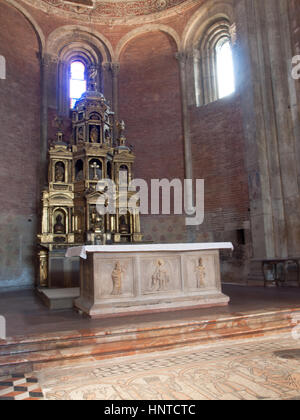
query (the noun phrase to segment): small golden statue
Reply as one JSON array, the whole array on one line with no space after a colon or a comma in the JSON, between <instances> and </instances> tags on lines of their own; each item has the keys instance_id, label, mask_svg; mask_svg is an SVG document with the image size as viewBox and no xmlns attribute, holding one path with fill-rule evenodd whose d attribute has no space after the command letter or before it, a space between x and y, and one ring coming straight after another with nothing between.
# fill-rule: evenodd
<instances>
[{"instance_id":1,"label":"small golden statue","mask_svg":"<svg viewBox=\"0 0 300 420\"><path fill-rule=\"evenodd\" d=\"M92 143L98 143L99 138L99 134L98 130L96 126L92 126L94 127L91 129L90 135L90 139Z\"/></svg>"},{"instance_id":2,"label":"small golden statue","mask_svg":"<svg viewBox=\"0 0 300 420\"><path fill-rule=\"evenodd\" d=\"M112 277L113 287L112 295L113 295L117 296L122 294L122 276L124 272L124 270L121 265L119 261L117 263L116 261L115 267L112 273Z\"/></svg>"},{"instance_id":3,"label":"small golden statue","mask_svg":"<svg viewBox=\"0 0 300 420\"><path fill-rule=\"evenodd\" d=\"M65 170L64 166L62 162L58 162L55 167L55 182L64 182L65 174Z\"/></svg>"},{"instance_id":4,"label":"small golden statue","mask_svg":"<svg viewBox=\"0 0 300 420\"><path fill-rule=\"evenodd\" d=\"M166 290L167 286L169 282L169 277L166 270L164 269L163 268L164 264L164 260L158 260L156 269L153 275L152 276L152 280L151 289L154 290L159 291Z\"/></svg>"},{"instance_id":5,"label":"small golden statue","mask_svg":"<svg viewBox=\"0 0 300 420\"><path fill-rule=\"evenodd\" d=\"M206 274L205 272L205 268L203 264L202 258L199 258L199 264L200 265L196 266L195 272L196 270L197 282L197 288L201 288L205 287L205 283L204 281Z\"/></svg>"}]
</instances>

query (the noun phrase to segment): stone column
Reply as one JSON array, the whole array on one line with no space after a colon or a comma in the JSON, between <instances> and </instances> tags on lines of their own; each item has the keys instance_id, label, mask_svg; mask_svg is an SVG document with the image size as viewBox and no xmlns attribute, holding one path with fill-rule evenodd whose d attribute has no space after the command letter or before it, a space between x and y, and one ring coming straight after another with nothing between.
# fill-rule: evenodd
<instances>
[{"instance_id":1,"label":"stone column","mask_svg":"<svg viewBox=\"0 0 300 420\"><path fill-rule=\"evenodd\" d=\"M119 78L120 64L118 63L111 63L112 79L113 102L113 110L115 113L115 117L116 121L118 120L119 116Z\"/></svg>"},{"instance_id":2,"label":"stone column","mask_svg":"<svg viewBox=\"0 0 300 420\"><path fill-rule=\"evenodd\" d=\"M298 179L299 165L299 157L295 151L300 138L296 139L291 109L290 81L291 37L288 16L288 0L235 0L237 32L237 42L235 49L237 76L237 88L241 96L242 111L244 124L246 169L248 173L251 213L250 213L254 259L285 257L289 255L300 255L300 195Z\"/></svg>"},{"instance_id":3,"label":"stone column","mask_svg":"<svg viewBox=\"0 0 300 420\"><path fill-rule=\"evenodd\" d=\"M48 89L49 71L49 67L51 63L51 60L49 56L45 56L40 58L41 74L41 130L40 153L40 172L41 176L40 181L40 193L47 184L48 180L48 167L47 163L48 141Z\"/></svg>"},{"instance_id":4,"label":"stone column","mask_svg":"<svg viewBox=\"0 0 300 420\"><path fill-rule=\"evenodd\" d=\"M192 151L191 141L190 124L190 120L188 110L188 94L186 74L187 63L189 59L188 53L184 52L180 52L176 54L176 58L178 59L180 71L181 90L182 110L183 129L184 139L184 148L185 170L185 179L193 179ZM188 204L190 209L192 205L192 191L185 191L186 196L185 197Z\"/></svg>"}]
</instances>

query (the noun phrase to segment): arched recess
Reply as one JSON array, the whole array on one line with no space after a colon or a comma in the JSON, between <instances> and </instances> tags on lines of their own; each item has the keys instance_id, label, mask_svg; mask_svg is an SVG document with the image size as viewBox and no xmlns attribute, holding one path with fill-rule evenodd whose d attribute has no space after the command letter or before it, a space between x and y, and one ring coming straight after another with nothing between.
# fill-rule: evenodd
<instances>
[{"instance_id":1,"label":"arched recess","mask_svg":"<svg viewBox=\"0 0 300 420\"><path fill-rule=\"evenodd\" d=\"M12 6L20 12L26 19L29 22L33 29L36 35L38 41L39 47L40 56L42 57L45 50L45 45L46 43L44 34L41 28L35 20L26 9L17 2L14 0L5 0L6 3Z\"/></svg>"},{"instance_id":2,"label":"arched recess","mask_svg":"<svg viewBox=\"0 0 300 420\"><path fill-rule=\"evenodd\" d=\"M128 144L133 145L137 158L135 162L135 176L148 181L155 177L160 178L168 177L173 178L184 177L184 166L182 128L182 111L180 77L179 65L176 56L178 49L178 40L167 31L163 30L161 25L147 25L147 30L143 27L130 32L119 44L116 54L120 62L119 85L120 100L119 107L120 118L126 121L126 135L128 139ZM172 150L177 150L176 159L167 170L164 159L170 154L170 143ZM151 162L156 161L154 166Z\"/></svg>"},{"instance_id":3,"label":"arched recess","mask_svg":"<svg viewBox=\"0 0 300 420\"><path fill-rule=\"evenodd\" d=\"M128 43L135 38L140 35L151 32L155 32L159 31L165 33L170 36L175 43L178 51L179 50L181 41L179 36L177 32L172 28L168 26L159 24L148 24L150 25L145 25L135 29L126 34L119 42L117 45L115 54L117 62L120 60L120 56L123 50Z\"/></svg>"},{"instance_id":4,"label":"arched recess","mask_svg":"<svg viewBox=\"0 0 300 420\"><path fill-rule=\"evenodd\" d=\"M69 101L69 82L70 66L73 61L81 61L87 70L91 67L98 70L98 86L102 91L103 87L103 65L112 61L114 55L112 47L108 40L101 34L94 32L88 32L86 28L74 25L72 26L65 26L57 29L51 33L47 41L46 48L47 59L51 67L49 76L51 79L51 73L56 72L57 88L57 93L56 97L58 113L63 116L68 116L70 108Z\"/></svg>"},{"instance_id":5,"label":"arched recess","mask_svg":"<svg viewBox=\"0 0 300 420\"><path fill-rule=\"evenodd\" d=\"M224 1L213 1L211 0L198 9L187 24L183 33L181 49L186 52L188 58L186 70L188 74L194 76L188 78L188 86L190 103L200 106L214 101L218 99L217 69L216 64L216 45L223 39L227 39L232 42L232 35L234 31L234 12L232 0Z\"/></svg>"}]
</instances>

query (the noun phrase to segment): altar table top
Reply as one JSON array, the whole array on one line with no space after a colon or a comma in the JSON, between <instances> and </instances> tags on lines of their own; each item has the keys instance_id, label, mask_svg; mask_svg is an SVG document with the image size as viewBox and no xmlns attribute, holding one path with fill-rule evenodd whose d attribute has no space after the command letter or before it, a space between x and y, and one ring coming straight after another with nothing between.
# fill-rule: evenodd
<instances>
[{"instance_id":1,"label":"altar table top","mask_svg":"<svg viewBox=\"0 0 300 420\"><path fill-rule=\"evenodd\" d=\"M232 243L229 242L219 243L195 243L173 244L140 244L130 245L132 244L124 245L99 245L95 246L93 245L73 247L68 248L66 253L66 257L80 257L87 260L87 253L122 253L145 252L183 252L194 251L217 250L226 249L233 250L234 248Z\"/></svg>"}]
</instances>

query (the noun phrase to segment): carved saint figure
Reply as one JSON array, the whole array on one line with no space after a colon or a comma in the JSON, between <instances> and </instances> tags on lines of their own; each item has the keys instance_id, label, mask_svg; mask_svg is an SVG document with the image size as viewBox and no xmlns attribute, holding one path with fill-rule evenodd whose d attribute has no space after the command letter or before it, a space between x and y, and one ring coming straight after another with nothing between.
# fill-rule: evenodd
<instances>
[{"instance_id":1,"label":"carved saint figure","mask_svg":"<svg viewBox=\"0 0 300 420\"><path fill-rule=\"evenodd\" d=\"M202 258L199 258L199 263L196 267L195 272L196 270L197 284L197 288L201 288L205 287L205 283L204 280L206 275L205 270L205 268L203 264Z\"/></svg>"},{"instance_id":2,"label":"carved saint figure","mask_svg":"<svg viewBox=\"0 0 300 420\"><path fill-rule=\"evenodd\" d=\"M83 142L84 140L84 134L83 127L80 127L78 131L78 142Z\"/></svg>"},{"instance_id":3,"label":"carved saint figure","mask_svg":"<svg viewBox=\"0 0 300 420\"><path fill-rule=\"evenodd\" d=\"M99 134L98 130L96 126L93 126L90 133L90 139L92 143L97 143L99 139Z\"/></svg>"},{"instance_id":4,"label":"carved saint figure","mask_svg":"<svg viewBox=\"0 0 300 420\"><path fill-rule=\"evenodd\" d=\"M64 182L64 178L65 174L64 164L62 162L58 162L55 166L55 182Z\"/></svg>"},{"instance_id":5,"label":"carved saint figure","mask_svg":"<svg viewBox=\"0 0 300 420\"><path fill-rule=\"evenodd\" d=\"M157 291L167 290L166 289L170 279L167 272L168 271L163 268L164 264L164 260L158 260L157 262L157 266L153 275L152 276L152 280L151 289Z\"/></svg>"},{"instance_id":6,"label":"carved saint figure","mask_svg":"<svg viewBox=\"0 0 300 420\"><path fill-rule=\"evenodd\" d=\"M56 218L56 223L54 227L54 233L57 234L64 234L65 232L65 227L63 223L62 222L63 219L61 215L59 214Z\"/></svg>"},{"instance_id":7,"label":"carved saint figure","mask_svg":"<svg viewBox=\"0 0 300 420\"><path fill-rule=\"evenodd\" d=\"M48 272L47 259L45 258L41 258L40 261L40 286L42 287L46 287L47 285Z\"/></svg>"},{"instance_id":8,"label":"carved saint figure","mask_svg":"<svg viewBox=\"0 0 300 420\"><path fill-rule=\"evenodd\" d=\"M119 261L117 261L114 269L111 276L112 277L113 287L112 295L113 295L117 296L122 294L122 276L124 272L124 270Z\"/></svg>"},{"instance_id":9,"label":"carved saint figure","mask_svg":"<svg viewBox=\"0 0 300 420\"><path fill-rule=\"evenodd\" d=\"M118 129L118 135L119 139L124 138L125 128L126 128L125 123L122 119L121 121L118 121L116 125Z\"/></svg>"}]
</instances>

